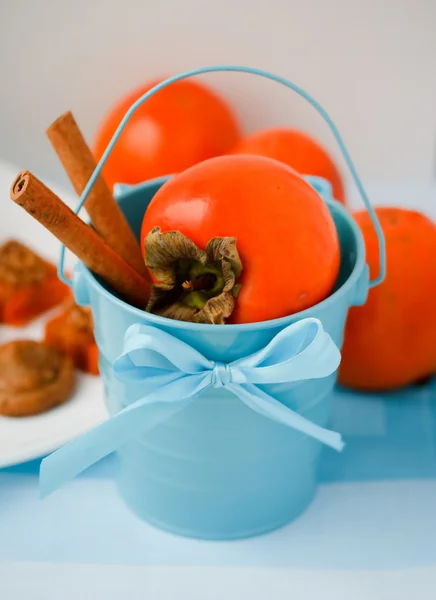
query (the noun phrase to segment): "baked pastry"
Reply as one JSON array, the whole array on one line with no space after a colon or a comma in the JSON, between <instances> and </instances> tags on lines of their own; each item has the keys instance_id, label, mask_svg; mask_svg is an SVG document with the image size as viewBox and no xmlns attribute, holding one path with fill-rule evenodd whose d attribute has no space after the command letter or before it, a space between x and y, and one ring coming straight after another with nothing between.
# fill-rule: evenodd
<instances>
[{"instance_id":1,"label":"baked pastry","mask_svg":"<svg viewBox=\"0 0 436 600\"><path fill-rule=\"evenodd\" d=\"M60 350L71 358L75 367L85 372L98 375L98 349L94 339L93 330L93 321L91 312L88 307L80 307L72 300L65 304L63 312L47 322L45 330L45 342L50 345Z\"/></svg>"},{"instance_id":2,"label":"baked pastry","mask_svg":"<svg viewBox=\"0 0 436 600\"><path fill-rule=\"evenodd\" d=\"M75 375L72 360L57 350L44 343L31 340L15 340L0 346L0 414L12 417L19 417L35 415L46 411L68 400L74 390L75 384Z\"/></svg>"},{"instance_id":3,"label":"baked pastry","mask_svg":"<svg viewBox=\"0 0 436 600\"><path fill-rule=\"evenodd\" d=\"M18 241L10 240L0 247L0 322L13 326L23 326L46 311L61 303L70 293L69 288L58 279L55 266L44 260L28 247Z\"/></svg>"}]
</instances>

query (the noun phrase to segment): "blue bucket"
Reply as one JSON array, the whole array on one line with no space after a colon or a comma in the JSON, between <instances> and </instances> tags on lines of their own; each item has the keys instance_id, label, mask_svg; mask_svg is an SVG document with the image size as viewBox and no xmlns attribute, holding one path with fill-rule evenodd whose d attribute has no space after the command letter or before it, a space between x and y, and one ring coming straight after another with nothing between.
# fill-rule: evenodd
<instances>
[{"instance_id":1,"label":"blue bucket","mask_svg":"<svg viewBox=\"0 0 436 600\"><path fill-rule=\"evenodd\" d=\"M184 536L213 539L236 539L262 534L289 523L308 507L316 492L318 459L322 445L322 436L308 435L301 429L289 426L246 401L240 401L221 380L219 385L208 385L189 402L174 411L162 388L162 401L142 406L143 412L122 431L122 419L113 431L122 437L115 443L108 431L98 438L98 429L61 449L42 462L40 483L47 494L87 466L115 449L118 456L118 488L127 505L144 520L161 528ZM379 279L370 283L361 233L346 209L331 198L329 185L318 178L306 178L325 200L337 227L341 248L341 269L335 290L329 298L304 312L266 322L235 325L204 325L170 320L133 308L115 296L107 286L80 263L75 268L74 291L77 303L92 307L107 407L113 423L119 416L128 416L149 392L147 374L153 371L140 370L131 347L132 336L146 338L153 347L153 336L175 355L174 363L183 362L184 354L196 353L198 360L224 369L276 343L280 336L294 335L293 324L317 325L323 329L330 357L342 346L345 322L349 307L364 304L370 286L379 283L384 278L384 243L376 217L369 206L380 239L381 267ZM310 373L311 365L301 363L297 370L300 376L282 378L256 388L261 399L267 397L291 415L323 431L328 425L337 365L324 373ZM158 90L176 80L203 72L221 70L248 71L280 82L306 97L329 123L367 205L367 198L337 130L316 102L292 83L265 72L239 67L213 67L188 72L161 83L138 100L126 115L82 196L79 211L126 122L139 105ZM116 186L116 197L138 239L144 211L166 177L133 186ZM119 361L132 376L120 377L117 368ZM60 274L63 279L63 253L62 249ZM272 364L274 351L267 360ZM309 375L300 375L308 369Z\"/></svg>"}]
</instances>

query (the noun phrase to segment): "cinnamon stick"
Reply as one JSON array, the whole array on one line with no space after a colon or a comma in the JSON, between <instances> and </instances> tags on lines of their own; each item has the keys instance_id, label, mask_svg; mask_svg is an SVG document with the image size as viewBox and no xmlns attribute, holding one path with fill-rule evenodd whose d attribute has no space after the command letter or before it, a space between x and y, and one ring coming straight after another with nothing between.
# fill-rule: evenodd
<instances>
[{"instance_id":1,"label":"cinnamon stick","mask_svg":"<svg viewBox=\"0 0 436 600\"><path fill-rule=\"evenodd\" d=\"M96 181L86 201L85 206L94 228L112 249L117 253L141 275L148 278L147 270L138 244L122 212L110 191L103 177L100 175ZM47 135L63 166L76 192L80 196L96 167L94 158L71 112L66 112L51 124L47 130Z\"/></svg>"},{"instance_id":2,"label":"cinnamon stick","mask_svg":"<svg viewBox=\"0 0 436 600\"><path fill-rule=\"evenodd\" d=\"M105 243L95 230L80 219L57 195L44 185L41 181L28 171L22 171L16 178L11 187L10 196L13 201L22 207L53 234L92 271L103 278L121 297L134 306L142 308L146 306L149 295L150 287L149 282L141 276L122 258L109 246Z\"/></svg>"}]
</instances>

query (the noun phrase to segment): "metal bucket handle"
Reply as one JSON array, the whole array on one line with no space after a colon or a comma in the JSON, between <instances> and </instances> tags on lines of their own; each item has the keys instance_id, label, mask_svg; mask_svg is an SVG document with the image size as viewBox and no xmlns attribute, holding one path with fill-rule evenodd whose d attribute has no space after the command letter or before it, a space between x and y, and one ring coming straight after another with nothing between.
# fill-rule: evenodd
<instances>
[{"instance_id":1,"label":"metal bucket handle","mask_svg":"<svg viewBox=\"0 0 436 600\"><path fill-rule=\"evenodd\" d=\"M376 214L369 201L368 197L349 154L337 128L327 113L317 101L300 87L286 79L263 70L250 67L236 66L213 66L194 69L171 77L157 84L135 101L125 114L82 193L79 203L74 213L78 214L86 201L92 188L122 132L133 114L145 101L162 89L177 81L200 74L216 72L241 72L260 76L277 82L291 89L312 105L328 125L337 143L372 221L378 239L379 253L379 275L368 283L370 288L377 286L384 280L386 273L386 252L384 235L379 221ZM65 246L62 244L58 269L58 275L61 280L72 287L72 282L64 273Z\"/></svg>"}]
</instances>

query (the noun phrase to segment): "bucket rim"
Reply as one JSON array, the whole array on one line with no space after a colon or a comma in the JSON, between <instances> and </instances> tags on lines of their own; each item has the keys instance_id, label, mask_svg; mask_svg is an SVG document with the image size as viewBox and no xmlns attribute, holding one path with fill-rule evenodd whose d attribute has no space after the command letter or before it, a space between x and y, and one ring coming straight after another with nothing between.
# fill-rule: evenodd
<instances>
[{"instance_id":1,"label":"bucket rim","mask_svg":"<svg viewBox=\"0 0 436 600\"><path fill-rule=\"evenodd\" d=\"M230 324L219 325L195 323L175 320L150 313L130 305L109 291L99 282L94 274L80 261L78 263L86 274L88 281L98 292L109 298L122 309L142 319L145 317L154 325L174 329L186 329L201 333L224 330L235 333L245 331L264 329L282 328L294 322L310 316L310 312L316 309L323 309L327 308L340 298L349 293L360 276L365 264L365 247L362 234L357 224L348 211L342 204L335 200L322 200L339 213L352 232L356 241L356 259L354 267L351 273L344 283L332 294L322 301L302 311L274 319L250 323ZM123 185L118 188L121 193L115 194L121 207L133 195L153 185L163 184L171 175L151 179L136 185Z\"/></svg>"}]
</instances>

